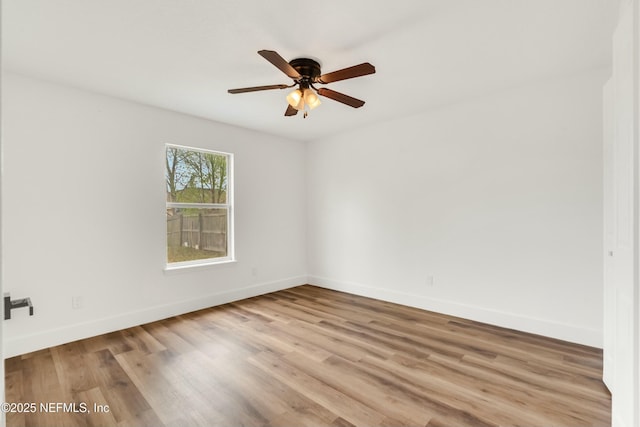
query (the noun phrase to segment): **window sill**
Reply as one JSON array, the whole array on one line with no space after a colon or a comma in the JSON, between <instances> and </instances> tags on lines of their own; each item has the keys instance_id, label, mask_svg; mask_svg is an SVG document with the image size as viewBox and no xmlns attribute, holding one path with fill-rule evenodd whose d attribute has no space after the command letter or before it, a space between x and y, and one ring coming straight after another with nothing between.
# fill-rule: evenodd
<instances>
[{"instance_id":1,"label":"window sill","mask_svg":"<svg viewBox=\"0 0 640 427\"><path fill-rule=\"evenodd\" d=\"M194 264L169 265L165 265L164 272L166 274L170 274L174 273L191 271L199 269L205 269L214 268L226 265L234 264L238 261L234 259L225 259L225 260L205 262Z\"/></svg>"}]
</instances>

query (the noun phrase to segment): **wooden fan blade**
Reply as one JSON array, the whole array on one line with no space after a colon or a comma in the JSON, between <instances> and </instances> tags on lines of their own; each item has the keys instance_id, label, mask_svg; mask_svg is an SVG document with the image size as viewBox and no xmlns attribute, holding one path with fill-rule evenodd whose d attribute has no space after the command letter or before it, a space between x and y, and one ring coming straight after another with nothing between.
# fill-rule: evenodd
<instances>
[{"instance_id":1,"label":"wooden fan blade","mask_svg":"<svg viewBox=\"0 0 640 427\"><path fill-rule=\"evenodd\" d=\"M320 95L334 100L350 106L354 108L358 108L364 105L365 103L364 101L357 99L330 89L325 88L321 88L316 91Z\"/></svg>"},{"instance_id":2,"label":"wooden fan blade","mask_svg":"<svg viewBox=\"0 0 640 427\"><path fill-rule=\"evenodd\" d=\"M284 89L291 86L283 85L285 84L280 84L278 85L269 85L265 86L251 87L234 89L230 89L229 88L228 93L234 94L250 92L267 90L278 89Z\"/></svg>"},{"instance_id":3,"label":"wooden fan blade","mask_svg":"<svg viewBox=\"0 0 640 427\"><path fill-rule=\"evenodd\" d=\"M298 110L294 108L290 105L289 104L286 110L284 115L287 116L293 116L297 114Z\"/></svg>"},{"instance_id":4,"label":"wooden fan blade","mask_svg":"<svg viewBox=\"0 0 640 427\"><path fill-rule=\"evenodd\" d=\"M375 73L375 68L372 64L368 63L364 63L357 65L322 75L316 80L320 83L325 84L333 82L357 77Z\"/></svg>"},{"instance_id":5,"label":"wooden fan blade","mask_svg":"<svg viewBox=\"0 0 640 427\"><path fill-rule=\"evenodd\" d=\"M302 77L285 59L280 56L277 52L268 50L262 50L258 51L258 55L259 54L291 78L295 80L299 79Z\"/></svg>"}]
</instances>

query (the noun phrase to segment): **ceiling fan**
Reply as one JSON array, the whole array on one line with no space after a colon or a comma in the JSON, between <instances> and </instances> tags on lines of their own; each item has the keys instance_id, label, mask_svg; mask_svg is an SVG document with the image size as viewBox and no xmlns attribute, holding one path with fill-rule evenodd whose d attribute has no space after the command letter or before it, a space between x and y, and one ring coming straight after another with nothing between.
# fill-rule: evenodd
<instances>
[{"instance_id":1,"label":"ceiling fan","mask_svg":"<svg viewBox=\"0 0 640 427\"><path fill-rule=\"evenodd\" d=\"M315 108L321 103L317 95L329 98L355 108L363 106L366 102L324 87L316 88L314 84L325 84L375 73L375 67L369 63L364 63L325 74L321 74L320 64L315 60L307 58L297 58L288 62L275 51L267 50L261 50L257 53L271 63L292 79L294 83L290 85L281 84L233 89L228 89L229 93L234 94L275 89L284 89L297 86L298 88L287 96L288 106L285 112L284 116L294 116L299 111L303 111L306 118L309 110Z\"/></svg>"}]
</instances>

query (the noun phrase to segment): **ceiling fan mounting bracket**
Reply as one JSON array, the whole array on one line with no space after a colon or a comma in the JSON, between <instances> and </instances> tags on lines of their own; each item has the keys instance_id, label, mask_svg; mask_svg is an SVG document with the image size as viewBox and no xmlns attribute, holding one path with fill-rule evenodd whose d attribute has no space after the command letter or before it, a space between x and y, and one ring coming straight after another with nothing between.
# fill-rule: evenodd
<instances>
[{"instance_id":1,"label":"ceiling fan mounting bracket","mask_svg":"<svg viewBox=\"0 0 640 427\"><path fill-rule=\"evenodd\" d=\"M321 74L321 70L320 65L317 61L307 58L297 58L288 62L302 77L299 81L315 82Z\"/></svg>"}]
</instances>

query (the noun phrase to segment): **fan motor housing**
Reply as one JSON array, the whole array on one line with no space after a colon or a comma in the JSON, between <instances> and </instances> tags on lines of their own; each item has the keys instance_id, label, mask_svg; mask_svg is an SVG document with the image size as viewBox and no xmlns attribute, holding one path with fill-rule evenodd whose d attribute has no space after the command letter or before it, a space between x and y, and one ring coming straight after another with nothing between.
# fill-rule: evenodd
<instances>
[{"instance_id":1,"label":"fan motor housing","mask_svg":"<svg viewBox=\"0 0 640 427\"><path fill-rule=\"evenodd\" d=\"M321 70L320 65L317 61L307 58L297 58L290 61L289 64L301 75L305 78L309 80L314 81L321 75Z\"/></svg>"}]
</instances>

